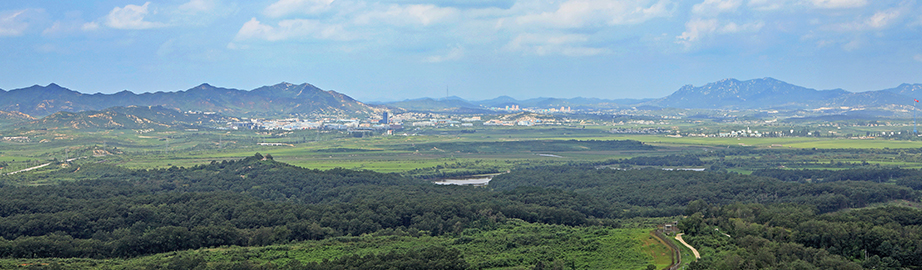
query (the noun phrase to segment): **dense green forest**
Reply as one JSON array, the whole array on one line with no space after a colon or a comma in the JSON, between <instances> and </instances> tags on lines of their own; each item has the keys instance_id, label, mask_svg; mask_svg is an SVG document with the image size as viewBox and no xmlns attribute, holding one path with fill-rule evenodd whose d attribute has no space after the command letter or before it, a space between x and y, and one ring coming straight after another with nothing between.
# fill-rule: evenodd
<instances>
[{"instance_id":1,"label":"dense green forest","mask_svg":"<svg viewBox=\"0 0 922 270\"><path fill-rule=\"evenodd\" d=\"M782 204L777 205L735 204L722 206L710 205L701 201L695 201L688 206L690 217L680 222L679 226L688 234L686 240L706 252L714 254L690 265L690 269L860 269L918 269L922 264L922 210L902 207L873 208L822 214L818 214L808 205Z\"/></svg>"},{"instance_id":2,"label":"dense green forest","mask_svg":"<svg viewBox=\"0 0 922 270\"><path fill-rule=\"evenodd\" d=\"M647 216L669 216L682 214L687 204L695 199L723 205L737 202L770 204L775 203L795 203L815 206L822 213L900 199L915 200L919 194L909 187L885 185L864 181L839 181L824 183L806 183L786 182L774 178L724 173L685 171L666 171L658 169L629 170L607 169L597 169L592 166L548 166L540 168L532 168L498 176L489 183L491 187L498 190L511 190L525 186L559 189L571 191L605 201L608 206L625 211L617 211L616 217Z\"/></svg>"},{"instance_id":3,"label":"dense green forest","mask_svg":"<svg viewBox=\"0 0 922 270\"><path fill-rule=\"evenodd\" d=\"M0 191L0 226L0 245L0 256L25 258L40 257L82 257L95 258L126 257L170 251L227 245L261 245L371 233L384 229L398 230L413 235L457 234L468 228L492 229L508 217L533 222L570 225L613 224L604 218L611 215L611 209L604 208L600 201L576 193L534 189L491 192L471 187L437 186L391 174L336 169L327 171L302 169L255 156L239 161L221 162L190 168L175 168L155 170L128 170L102 165L89 165L68 168L56 173L89 180L34 187L5 186ZM52 174L25 177L56 177Z\"/></svg>"},{"instance_id":4,"label":"dense green forest","mask_svg":"<svg viewBox=\"0 0 922 270\"><path fill-rule=\"evenodd\" d=\"M918 171L897 169L826 171L758 171L755 175L651 169L611 169L595 163L527 166L495 177L488 188L436 185L402 175L340 169L322 171L301 168L274 161L271 156L254 155L248 158L189 167L137 170L96 163L76 164L47 172L0 176L0 243L0 258L52 258L123 259L205 248L256 247L316 241L343 241L369 235L419 239L449 239L436 245L340 255L321 261L290 260L283 263L237 256L219 264L208 257L184 253L149 263L148 269L366 269L369 262L401 269L474 269L515 267L573 269L607 267L577 262L605 260L572 254L599 254L598 246L612 243L595 237L611 237L628 219L688 215L680 224L693 245L702 247L705 258L689 266L694 269L848 269L896 267L922 268L921 210L894 207L847 210L900 200L919 202ZM620 161L627 164L642 165L664 162L675 165L702 164L696 156L671 156L663 159L637 158ZM498 253L534 251L537 246L560 246L537 257L499 257L484 261L483 249ZM616 267L640 269L647 267L642 255L631 256L630 263ZM519 237L499 237L523 232L521 228L531 228ZM589 242L566 242L566 239L585 239ZM35 186L29 183L56 183Z\"/></svg>"}]
</instances>

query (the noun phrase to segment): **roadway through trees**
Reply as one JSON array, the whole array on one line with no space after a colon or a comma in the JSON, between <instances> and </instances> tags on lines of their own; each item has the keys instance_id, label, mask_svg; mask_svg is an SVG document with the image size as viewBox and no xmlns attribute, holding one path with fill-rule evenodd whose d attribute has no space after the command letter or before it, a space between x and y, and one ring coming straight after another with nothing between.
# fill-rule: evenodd
<instances>
[{"instance_id":1,"label":"roadway through trees","mask_svg":"<svg viewBox=\"0 0 922 270\"><path fill-rule=\"evenodd\" d=\"M684 235L684 233L680 233L676 235L675 239L676 239L685 246L691 250L696 258L696 259L700 259L701 257L698 251L693 247L687 243L682 239L682 235Z\"/></svg>"}]
</instances>

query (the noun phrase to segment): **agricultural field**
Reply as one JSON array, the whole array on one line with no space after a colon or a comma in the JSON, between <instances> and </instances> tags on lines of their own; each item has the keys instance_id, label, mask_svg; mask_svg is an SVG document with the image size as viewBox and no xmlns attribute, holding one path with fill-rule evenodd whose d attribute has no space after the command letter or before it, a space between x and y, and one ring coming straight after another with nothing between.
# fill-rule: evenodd
<instances>
[{"instance_id":1,"label":"agricultural field","mask_svg":"<svg viewBox=\"0 0 922 270\"><path fill-rule=\"evenodd\" d=\"M912 151L922 148L922 141L887 139L860 139L817 137L716 138L618 134L609 133L611 126L581 126L521 127L482 127L465 131L448 129L424 129L399 131L390 136L382 135L355 137L344 131L307 130L303 131L235 131L196 129L192 130L105 130L89 131L67 130L40 130L4 132L4 136L28 136L29 141L0 141L0 173L9 173L49 163L72 159L76 162L93 162L110 163L129 168L165 168L175 166L189 166L217 161L237 159L257 153L268 154L280 161L307 168L318 169L344 168L391 173L406 173L430 177L434 175L456 175L500 172L531 164L559 164L577 162L604 162L640 156L693 155L711 151L743 149L755 151L744 155L722 155L722 159L746 160L785 150L811 149L852 149L858 152L870 150L886 150L878 153L847 157L814 157L811 164L799 167L819 169L836 167L818 165L819 161L827 162L831 159L837 162L868 163L874 165L922 168L922 159L911 159L894 151L904 149ZM629 149L608 147L603 142L636 140L650 147ZM759 169L743 167L726 168L732 171L746 173ZM716 157L702 156L703 161L713 161Z\"/></svg>"}]
</instances>

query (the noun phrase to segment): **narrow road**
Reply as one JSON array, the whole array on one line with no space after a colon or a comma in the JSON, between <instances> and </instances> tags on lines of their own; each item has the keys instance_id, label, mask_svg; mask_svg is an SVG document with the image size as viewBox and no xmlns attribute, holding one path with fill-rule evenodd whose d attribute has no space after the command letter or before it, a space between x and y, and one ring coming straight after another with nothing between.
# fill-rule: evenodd
<instances>
[{"instance_id":1,"label":"narrow road","mask_svg":"<svg viewBox=\"0 0 922 270\"><path fill-rule=\"evenodd\" d=\"M700 259L701 257L698 251L690 245L685 242L682 238L682 235L684 235L684 233L680 233L676 235L675 239L676 239L685 246L691 250L696 258L696 259Z\"/></svg>"},{"instance_id":2,"label":"narrow road","mask_svg":"<svg viewBox=\"0 0 922 270\"><path fill-rule=\"evenodd\" d=\"M10 175L18 173L23 172L29 171L44 167L49 165L52 163L48 163L29 168L17 171L8 173L7 175Z\"/></svg>"},{"instance_id":3,"label":"narrow road","mask_svg":"<svg viewBox=\"0 0 922 270\"><path fill-rule=\"evenodd\" d=\"M45 164L44 164L36 166L21 170L8 173L6 174L8 175L12 175L18 173L25 172L37 169L51 165L53 163L47 163ZM66 159L66 162L71 162L78 159L87 158L85 157L78 157L74 158Z\"/></svg>"}]
</instances>

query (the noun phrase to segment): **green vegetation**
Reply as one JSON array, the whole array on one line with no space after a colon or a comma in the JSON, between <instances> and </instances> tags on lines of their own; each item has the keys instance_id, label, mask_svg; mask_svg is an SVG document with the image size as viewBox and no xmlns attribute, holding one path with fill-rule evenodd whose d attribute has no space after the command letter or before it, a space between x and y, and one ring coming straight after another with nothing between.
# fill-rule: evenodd
<instances>
[{"instance_id":1,"label":"green vegetation","mask_svg":"<svg viewBox=\"0 0 922 270\"><path fill-rule=\"evenodd\" d=\"M710 206L698 200L690 206L691 217L682 221L679 226L689 234L685 241L712 255L690 265L689 269L719 269L764 268L768 267L806 269L897 269L916 268L921 264L922 252L919 245L922 236L919 232L922 210L902 207L888 207L849 211L816 215L809 205L776 205L768 206L749 204L735 204L723 206Z\"/></svg>"},{"instance_id":2,"label":"green vegetation","mask_svg":"<svg viewBox=\"0 0 922 270\"><path fill-rule=\"evenodd\" d=\"M365 269L372 264L404 269L629 269L666 268L672 261L670 248L650 233L655 227L678 219L688 241L705 256L695 263L687 249L678 245L688 269L801 269L918 268L918 218L922 183L922 142L909 138L782 137L736 138L668 137L661 135L627 135L610 133L612 119L586 116L559 126L522 127L426 128L400 131L396 135L355 137L344 131L318 130L290 131L220 130L175 127L18 129L4 131L0 136L29 138L0 141L0 231L0 268L133 269ZM431 179L497 173L487 188L431 185ZM628 124L621 127L675 130L728 128L729 124L684 122L670 123L650 117L657 124ZM6 173L47 164L39 169L10 175ZM842 127L855 135L862 127ZM765 132L790 127L761 127ZM840 240L859 239L860 244Z\"/></svg>"},{"instance_id":3,"label":"green vegetation","mask_svg":"<svg viewBox=\"0 0 922 270\"><path fill-rule=\"evenodd\" d=\"M197 265L210 269L219 269L222 265L245 262L271 269L331 269L338 264L348 264L353 257L364 257L363 263L370 261L369 256L385 257L389 256L402 257L415 252L422 253L438 251L431 255L451 260L451 266L457 269L507 269L513 267L541 265L585 269L644 269L652 260L646 245L641 249L637 248L640 241L648 232L644 229L615 229L600 227L574 227L525 223L520 221L510 221L496 229L487 231L470 229L457 236L410 236L406 232L387 230L360 236L346 236L317 241L296 242L287 244L256 247L223 247L192 250L126 259L99 260L95 259L34 259L0 260L0 267L32 263L59 263L75 269L91 269L98 265L107 265L113 269L133 269L154 267L172 264L191 259ZM664 252L663 247L657 246L655 252Z\"/></svg>"}]
</instances>

